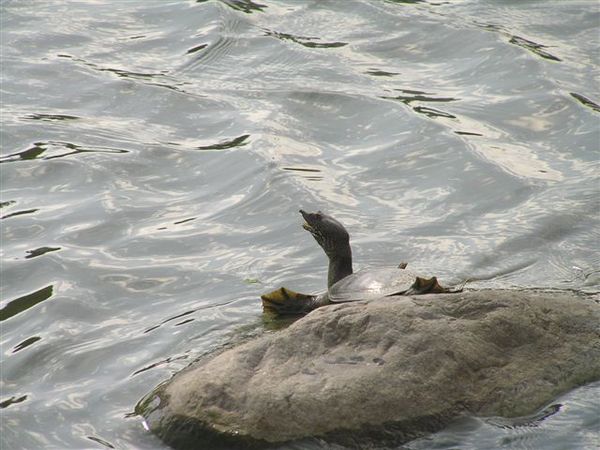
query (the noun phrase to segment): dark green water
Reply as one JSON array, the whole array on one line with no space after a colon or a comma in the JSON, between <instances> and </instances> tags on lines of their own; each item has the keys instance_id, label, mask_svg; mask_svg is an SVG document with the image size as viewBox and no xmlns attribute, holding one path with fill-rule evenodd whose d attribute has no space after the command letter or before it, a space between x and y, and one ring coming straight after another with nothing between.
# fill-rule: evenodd
<instances>
[{"instance_id":1,"label":"dark green water","mask_svg":"<svg viewBox=\"0 0 600 450\"><path fill-rule=\"evenodd\" d=\"M596 1L209 0L205 1L112 0L84 1L5 0L0 2L1 62L1 345L0 445L3 449L164 448L131 413L137 401L157 384L243 329L262 328L259 294L282 285L302 291L320 290L326 282L326 259L302 227L297 209L323 209L341 220L350 230L357 266L404 262L449 284L464 278L489 278L472 286L564 288L600 292L599 74L600 8ZM516 428L475 418L407 448L510 448L587 449L599 442L600 386L591 385L564 398L559 412L535 425Z\"/></svg>"}]
</instances>

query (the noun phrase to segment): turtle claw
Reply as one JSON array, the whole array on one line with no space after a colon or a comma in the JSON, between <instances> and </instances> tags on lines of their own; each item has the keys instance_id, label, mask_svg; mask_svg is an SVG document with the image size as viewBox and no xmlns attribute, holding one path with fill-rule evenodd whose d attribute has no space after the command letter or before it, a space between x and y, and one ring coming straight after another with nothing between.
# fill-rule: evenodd
<instances>
[{"instance_id":1,"label":"turtle claw","mask_svg":"<svg viewBox=\"0 0 600 450\"><path fill-rule=\"evenodd\" d=\"M261 296L262 303L264 311L273 312L280 315L303 314L315 308L312 305L315 299L314 295L303 294L295 292L286 288L282 287L281 288Z\"/></svg>"}]
</instances>

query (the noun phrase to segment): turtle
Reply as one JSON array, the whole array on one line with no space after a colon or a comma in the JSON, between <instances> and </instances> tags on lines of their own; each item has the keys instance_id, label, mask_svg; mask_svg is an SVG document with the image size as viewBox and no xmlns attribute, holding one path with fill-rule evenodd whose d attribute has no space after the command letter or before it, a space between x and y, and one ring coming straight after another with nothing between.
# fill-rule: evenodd
<instances>
[{"instance_id":1,"label":"turtle","mask_svg":"<svg viewBox=\"0 0 600 450\"><path fill-rule=\"evenodd\" d=\"M284 287L260 296L264 310L282 315L291 314L304 314L319 307L334 303L361 301L390 296L457 292L443 287L438 282L436 277L424 278L405 268L408 264L402 263L396 267L367 268L353 273L349 233L342 224L331 216L319 211L312 213L300 210L300 213L304 219L303 228L311 233L314 238L324 251L329 260L327 291L316 295L298 293Z\"/></svg>"}]
</instances>

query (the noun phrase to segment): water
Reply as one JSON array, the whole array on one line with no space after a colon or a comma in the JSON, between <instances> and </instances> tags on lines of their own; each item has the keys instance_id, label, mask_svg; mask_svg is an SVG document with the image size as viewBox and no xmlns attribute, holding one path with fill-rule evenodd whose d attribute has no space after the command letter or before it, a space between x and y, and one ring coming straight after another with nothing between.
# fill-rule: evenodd
<instances>
[{"instance_id":1,"label":"water","mask_svg":"<svg viewBox=\"0 0 600 450\"><path fill-rule=\"evenodd\" d=\"M596 1L401 1L383 0L61 1L5 0L0 3L2 72L1 180L2 338L2 449L165 448L129 414L143 394L197 357L214 349L242 330L259 333L262 328L259 294L281 285L309 293L325 286L326 258L300 225L299 208L328 211L349 227L357 266L407 263L414 269L437 275L447 284L467 278L481 278L472 287L548 287L600 291L598 166L600 97L598 65L600 7ZM476 418L409 446L416 448L475 448L484 436L490 448L585 448L598 440L599 385L590 385L540 426L512 427Z\"/></svg>"}]
</instances>

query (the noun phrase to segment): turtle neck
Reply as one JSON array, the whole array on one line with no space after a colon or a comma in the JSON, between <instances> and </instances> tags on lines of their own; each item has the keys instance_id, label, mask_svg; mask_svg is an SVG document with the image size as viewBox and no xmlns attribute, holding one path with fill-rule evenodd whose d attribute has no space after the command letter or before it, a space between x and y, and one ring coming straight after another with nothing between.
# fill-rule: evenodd
<instances>
[{"instance_id":1,"label":"turtle neck","mask_svg":"<svg viewBox=\"0 0 600 450\"><path fill-rule=\"evenodd\" d=\"M336 252L336 254L329 257L328 282L328 288L330 288L338 281L353 273L352 264L352 256L350 247L348 243L347 247L341 252Z\"/></svg>"}]
</instances>

